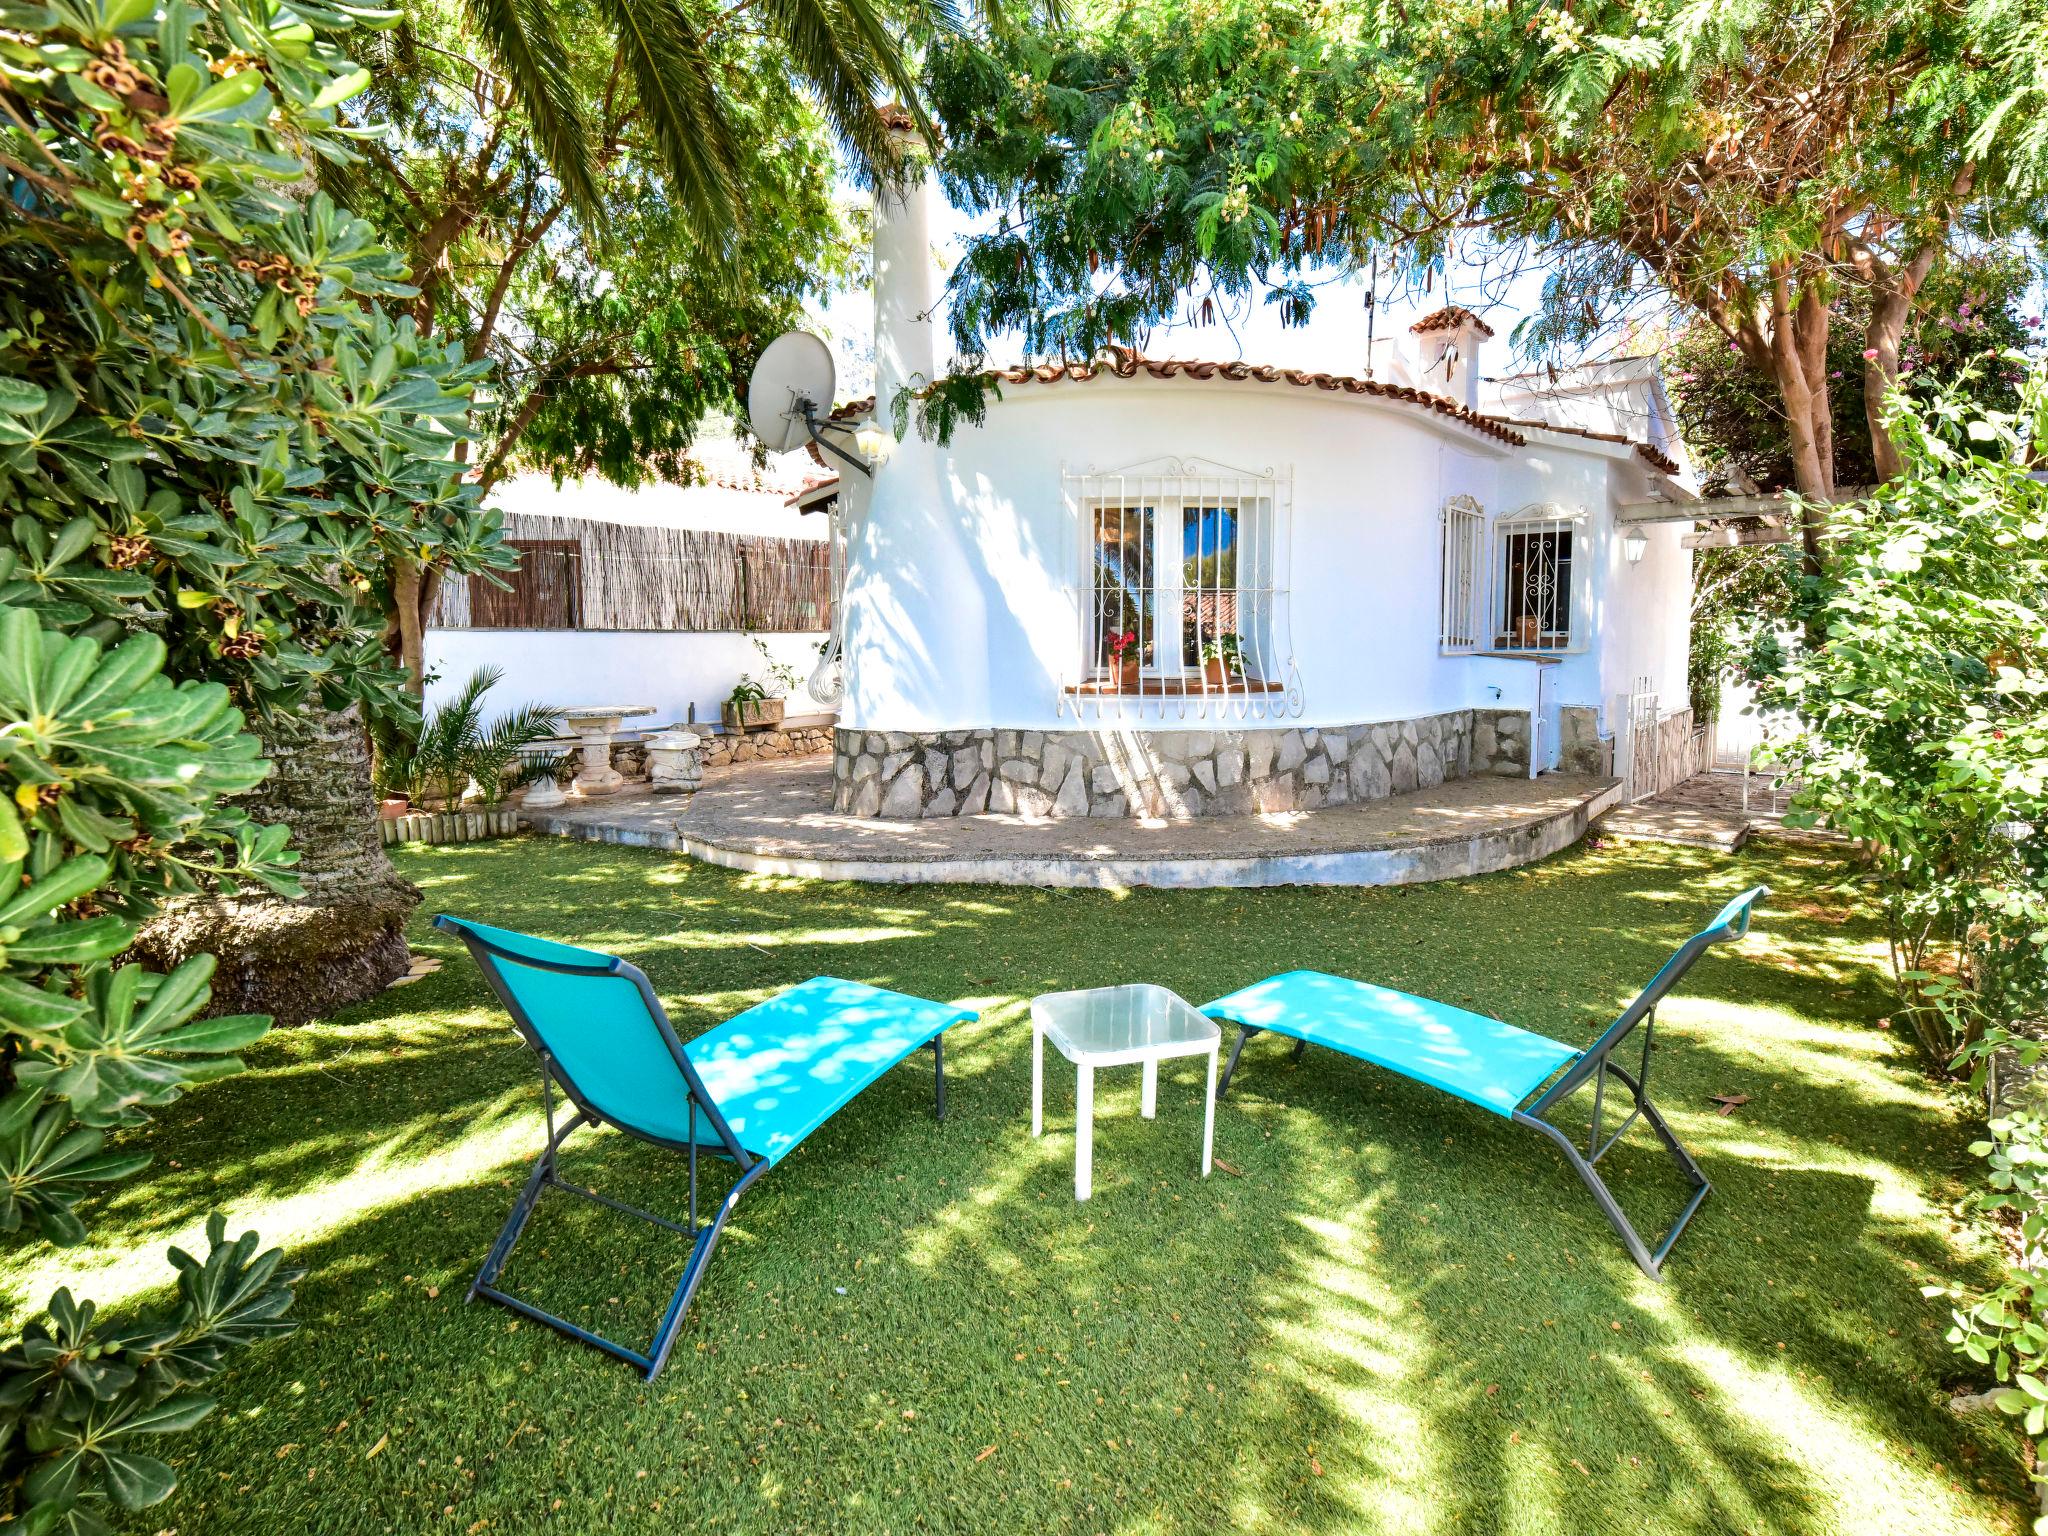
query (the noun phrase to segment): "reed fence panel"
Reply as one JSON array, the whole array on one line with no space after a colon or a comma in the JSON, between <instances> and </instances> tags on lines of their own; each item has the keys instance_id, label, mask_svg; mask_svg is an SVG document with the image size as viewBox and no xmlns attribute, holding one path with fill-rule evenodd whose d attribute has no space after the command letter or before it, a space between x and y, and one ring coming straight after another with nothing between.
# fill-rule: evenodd
<instances>
[{"instance_id":1,"label":"reed fence panel","mask_svg":"<svg viewBox=\"0 0 2048 1536\"><path fill-rule=\"evenodd\" d=\"M507 541L522 553L519 569L498 574L505 588L480 575L443 582L429 620L431 627L449 629L566 629L680 632L740 631L779 632L823 631L830 627L830 557L826 542L519 514L505 518Z\"/></svg>"}]
</instances>

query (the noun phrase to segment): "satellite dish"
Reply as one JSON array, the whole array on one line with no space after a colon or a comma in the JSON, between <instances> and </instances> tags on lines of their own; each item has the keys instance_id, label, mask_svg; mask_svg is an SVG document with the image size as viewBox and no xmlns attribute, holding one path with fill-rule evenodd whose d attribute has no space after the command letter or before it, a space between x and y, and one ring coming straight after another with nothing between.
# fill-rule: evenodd
<instances>
[{"instance_id":1,"label":"satellite dish","mask_svg":"<svg viewBox=\"0 0 2048 1536\"><path fill-rule=\"evenodd\" d=\"M831 412L835 385L835 366L826 342L805 331L790 331L778 337L763 351L752 377L748 393L748 414L752 430L771 451L780 452L807 445L813 438L812 420L821 420Z\"/></svg>"}]
</instances>

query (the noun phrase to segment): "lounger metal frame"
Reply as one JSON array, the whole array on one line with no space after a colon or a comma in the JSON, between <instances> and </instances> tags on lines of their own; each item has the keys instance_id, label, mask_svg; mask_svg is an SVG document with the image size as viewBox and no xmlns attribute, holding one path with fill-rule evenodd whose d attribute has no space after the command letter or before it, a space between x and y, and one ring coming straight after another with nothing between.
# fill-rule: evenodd
<instances>
[{"instance_id":1,"label":"lounger metal frame","mask_svg":"<svg viewBox=\"0 0 2048 1536\"><path fill-rule=\"evenodd\" d=\"M630 963L613 957L598 965L546 960L502 948L444 915L434 925L460 936L511 1018L523 1042L539 1059L548 1139L465 1300L482 1297L633 1364L651 1382L664 1368L724 1228L741 1196L774 1164L744 1150L694 1067L645 974ZM546 1188L556 1188L692 1239L682 1276L647 1350L643 1353L548 1312L499 1288L496 1282ZM624 979L632 982L683 1077L688 1093L690 1140L683 1142L655 1135L605 1114L591 1103L551 1053L497 967L499 961L561 974ZM585 1125L607 1125L636 1139L687 1155L689 1165L687 1226L561 1178L557 1166L558 1152L571 1134ZM708 1221L699 1220L699 1149L735 1166L740 1174ZM934 1058L936 1119L945 1119L943 1031L929 1042ZM577 1111L557 1130L555 1119L556 1087ZM697 1139L699 1113L717 1141L704 1144Z\"/></svg>"},{"instance_id":2,"label":"lounger metal frame","mask_svg":"<svg viewBox=\"0 0 2048 1536\"><path fill-rule=\"evenodd\" d=\"M1510 1113L1509 1118L1548 1137L1563 1153L1643 1273L1656 1280L1675 1243L1713 1190L1710 1182L1648 1094L1657 1005L1712 944L1740 940L1748 931L1753 901L1768 893L1760 887L1732 921L1713 926L1689 938L1600 1038L1544 1088ZM1692 1190L1678 1216L1653 1247L1642 1238L1597 1170L1597 1165L1639 1118L1650 1126ZM1571 1134L1545 1117L1590 1080L1594 1089L1591 1122L1583 1153ZM1611 1077L1629 1095L1633 1108L1604 1139L1607 1084ZM1219 1101L1227 1090L1246 1041L1263 1030L1242 1026L1217 1090ZM1641 1055L1633 1071L1613 1058L1623 1041L1640 1026ZM1297 1037L1293 1056L1299 1061L1311 1042Z\"/></svg>"}]
</instances>

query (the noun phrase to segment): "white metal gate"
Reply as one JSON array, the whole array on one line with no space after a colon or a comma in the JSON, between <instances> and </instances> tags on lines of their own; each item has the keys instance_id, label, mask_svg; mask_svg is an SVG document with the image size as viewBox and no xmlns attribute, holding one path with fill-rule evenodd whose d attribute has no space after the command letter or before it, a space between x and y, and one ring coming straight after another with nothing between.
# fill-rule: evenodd
<instances>
[{"instance_id":1,"label":"white metal gate","mask_svg":"<svg viewBox=\"0 0 2048 1536\"><path fill-rule=\"evenodd\" d=\"M1637 678L1634 690L1620 701L1617 741L1621 751L1620 775L1623 780L1623 802L1631 803L1654 794L1658 787L1659 719L1659 700L1650 677Z\"/></svg>"}]
</instances>

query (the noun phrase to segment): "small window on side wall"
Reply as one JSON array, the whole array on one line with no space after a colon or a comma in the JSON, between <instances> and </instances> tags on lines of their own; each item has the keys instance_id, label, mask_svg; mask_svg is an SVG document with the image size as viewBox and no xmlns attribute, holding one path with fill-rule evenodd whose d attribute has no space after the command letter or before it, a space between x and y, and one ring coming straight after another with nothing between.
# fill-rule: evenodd
<instances>
[{"instance_id":1,"label":"small window on side wall","mask_svg":"<svg viewBox=\"0 0 2048 1536\"><path fill-rule=\"evenodd\" d=\"M1501 520L1495 527L1493 571L1496 588L1492 645L1497 650L1532 652L1564 651L1578 648L1582 639L1584 600L1579 589L1581 518L1558 508L1543 505Z\"/></svg>"}]
</instances>

